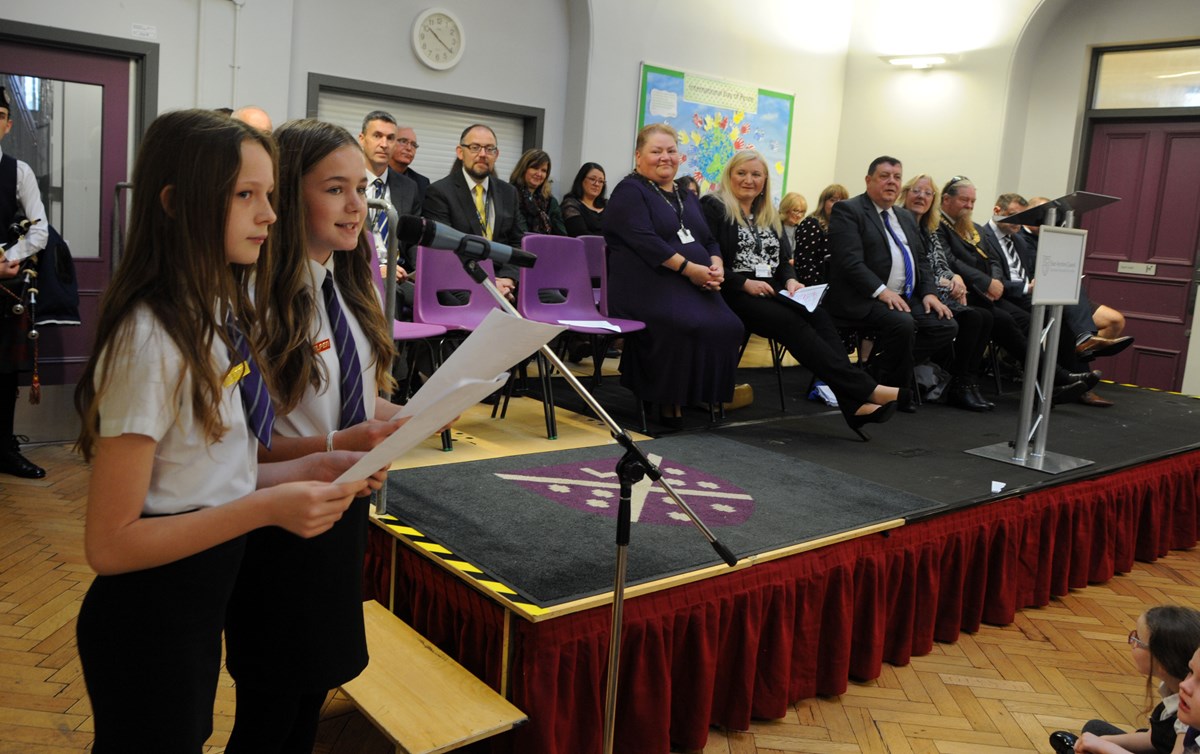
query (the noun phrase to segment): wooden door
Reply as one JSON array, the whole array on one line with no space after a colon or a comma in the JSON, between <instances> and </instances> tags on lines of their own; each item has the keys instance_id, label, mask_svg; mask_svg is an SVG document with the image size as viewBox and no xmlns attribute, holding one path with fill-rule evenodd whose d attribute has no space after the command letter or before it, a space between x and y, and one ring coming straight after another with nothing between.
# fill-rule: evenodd
<instances>
[{"instance_id":1,"label":"wooden door","mask_svg":"<svg viewBox=\"0 0 1200 754\"><path fill-rule=\"evenodd\" d=\"M1122 201L1082 216L1082 226L1089 231L1084 283L1093 302L1116 308L1126 316L1126 334L1136 337L1135 345L1119 356L1096 362L1107 378L1148 387L1178 390L1182 384L1194 305L1200 233L1200 119L1142 120L1097 123L1093 127L1084 190L1120 197Z\"/></svg>"}]
</instances>

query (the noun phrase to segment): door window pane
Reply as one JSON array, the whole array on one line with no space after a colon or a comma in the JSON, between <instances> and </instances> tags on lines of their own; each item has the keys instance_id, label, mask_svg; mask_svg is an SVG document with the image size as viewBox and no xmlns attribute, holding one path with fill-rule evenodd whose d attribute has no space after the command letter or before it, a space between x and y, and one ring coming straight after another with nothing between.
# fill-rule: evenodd
<instances>
[{"instance_id":1,"label":"door window pane","mask_svg":"<svg viewBox=\"0 0 1200 754\"><path fill-rule=\"evenodd\" d=\"M1100 109L1200 107L1200 46L1104 52L1100 56L1093 108Z\"/></svg>"}]
</instances>

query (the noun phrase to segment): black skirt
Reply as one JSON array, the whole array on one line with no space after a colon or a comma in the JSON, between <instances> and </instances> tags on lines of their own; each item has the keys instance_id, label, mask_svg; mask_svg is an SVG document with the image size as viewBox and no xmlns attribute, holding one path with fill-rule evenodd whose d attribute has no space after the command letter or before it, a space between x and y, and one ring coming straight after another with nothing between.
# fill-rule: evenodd
<instances>
[{"instance_id":1,"label":"black skirt","mask_svg":"<svg viewBox=\"0 0 1200 754\"><path fill-rule=\"evenodd\" d=\"M246 551L226 619L226 667L237 683L260 687L285 688L292 692L328 690L354 678L365 668L368 660L362 611L362 573L369 515L369 498L357 498L331 530L307 540L274 526L249 533Z\"/></svg>"}]
</instances>

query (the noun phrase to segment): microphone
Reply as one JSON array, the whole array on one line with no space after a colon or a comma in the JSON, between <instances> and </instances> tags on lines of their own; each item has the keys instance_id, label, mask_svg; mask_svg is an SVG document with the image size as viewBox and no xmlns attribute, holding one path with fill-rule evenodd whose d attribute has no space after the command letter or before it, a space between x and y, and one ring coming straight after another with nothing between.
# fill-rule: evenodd
<instances>
[{"instance_id":1,"label":"microphone","mask_svg":"<svg viewBox=\"0 0 1200 754\"><path fill-rule=\"evenodd\" d=\"M463 233L447 225L413 215L400 216L397 238L402 243L411 244L415 243L430 248L453 251L466 258L477 260L490 259L497 265L511 264L518 267L534 267L537 257L532 253L478 236Z\"/></svg>"}]
</instances>

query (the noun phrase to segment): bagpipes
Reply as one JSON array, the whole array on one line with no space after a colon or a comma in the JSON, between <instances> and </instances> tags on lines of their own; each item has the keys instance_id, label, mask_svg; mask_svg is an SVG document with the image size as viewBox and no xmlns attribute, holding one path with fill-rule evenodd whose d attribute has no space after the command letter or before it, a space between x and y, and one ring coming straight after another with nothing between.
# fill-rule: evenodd
<instances>
[{"instance_id":1,"label":"bagpipes","mask_svg":"<svg viewBox=\"0 0 1200 754\"><path fill-rule=\"evenodd\" d=\"M40 383L37 365L38 353L39 325L79 325L78 288L74 267L67 244L54 228L50 226L47 247L22 261L15 277L0 279L0 320L13 320L3 324L18 330L28 328L24 334L26 347L31 347L33 368L29 402L36 404L40 402ZM6 251L21 240L32 226L40 221L17 216L7 229L8 241L0 246L0 252Z\"/></svg>"}]
</instances>

